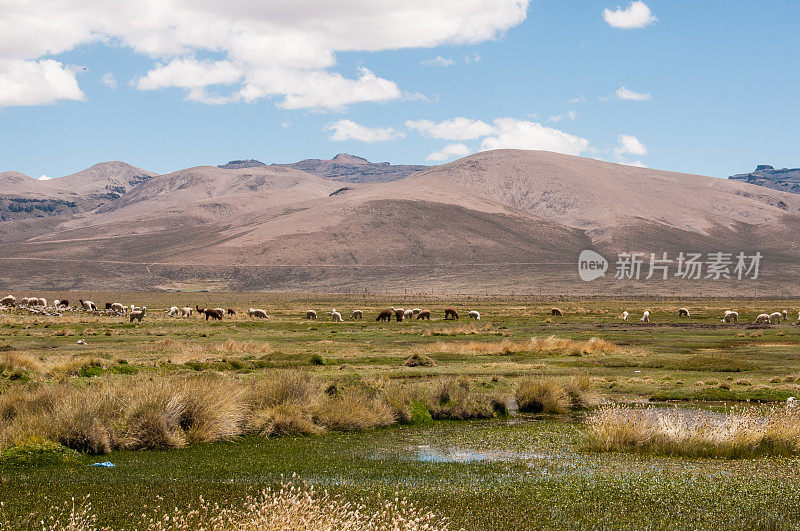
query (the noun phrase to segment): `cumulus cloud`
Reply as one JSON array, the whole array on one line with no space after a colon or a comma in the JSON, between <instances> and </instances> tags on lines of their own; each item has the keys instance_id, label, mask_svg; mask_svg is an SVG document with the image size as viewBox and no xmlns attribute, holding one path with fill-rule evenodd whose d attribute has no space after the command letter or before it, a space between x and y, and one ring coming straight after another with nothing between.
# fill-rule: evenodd
<instances>
[{"instance_id":1,"label":"cumulus cloud","mask_svg":"<svg viewBox=\"0 0 800 531\"><path fill-rule=\"evenodd\" d=\"M117 83L115 77L110 72L103 75L100 79L100 83L114 90L118 89L117 88Z\"/></svg>"},{"instance_id":2,"label":"cumulus cloud","mask_svg":"<svg viewBox=\"0 0 800 531\"><path fill-rule=\"evenodd\" d=\"M642 1L638 0L629 4L627 8L623 8L618 6L616 10L604 9L603 14L603 18L607 24L615 28L630 29L643 28L654 23L658 20L652 13L649 7Z\"/></svg>"},{"instance_id":3,"label":"cumulus cloud","mask_svg":"<svg viewBox=\"0 0 800 531\"><path fill-rule=\"evenodd\" d=\"M430 153L425 159L429 161L443 161L455 158L463 157L471 153L471 151L469 147L462 143L453 143L445 146L440 150Z\"/></svg>"},{"instance_id":4,"label":"cumulus cloud","mask_svg":"<svg viewBox=\"0 0 800 531\"><path fill-rule=\"evenodd\" d=\"M445 57L438 55L432 59L420 61L420 64L427 67L448 67L460 64L468 65L472 63L476 63L480 61L481 57L477 52L470 55L463 55L460 61L449 57Z\"/></svg>"},{"instance_id":5,"label":"cumulus cloud","mask_svg":"<svg viewBox=\"0 0 800 531\"><path fill-rule=\"evenodd\" d=\"M571 104L574 104L585 103L586 99L584 95L575 98L571 98L567 101Z\"/></svg>"},{"instance_id":6,"label":"cumulus cloud","mask_svg":"<svg viewBox=\"0 0 800 531\"><path fill-rule=\"evenodd\" d=\"M455 118L437 123L430 120L405 121L405 125L408 129L413 130L430 137L448 140L473 140L491 134L494 130L493 126L480 120L474 120L462 117Z\"/></svg>"},{"instance_id":7,"label":"cumulus cloud","mask_svg":"<svg viewBox=\"0 0 800 531\"><path fill-rule=\"evenodd\" d=\"M652 95L649 93L639 93L628 89L623 85L614 92L614 97L620 100L627 101L636 101L638 102L649 101L652 99Z\"/></svg>"},{"instance_id":8,"label":"cumulus cloud","mask_svg":"<svg viewBox=\"0 0 800 531\"><path fill-rule=\"evenodd\" d=\"M334 132L329 139L333 141L340 141L355 140L368 143L382 142L403 136L403 134L398 132L391 128L382 128L378 127L374 128L367 127L350 120L344 119L330 123L325 126L325 130Z\"/></svg>"},{"instance_id":9,"label":"cumulus cloud","mask_svg":"<svg viewBox=\"0 0 800 531\"><path fill-rule=\"evenodd\" d=\"M51 59L35 60L5 60L0 57L0 107L7 106L26 106L48 104L61 100L83 100L85 97L78 84L75 70L57 61Z\"/></svg>"},{"instance_id":10,"label":"cumulus cloud","mask_svg":"<svg viewBox=\"0 0 800 531\"><path fill-rule=\"evenodd\" d=\"M507 117L497 118L490 124L486 122L462 117L458 117L437 123L430 120L410 120L405 123L407 128L429 137L450 140L472 140L481 139L480 149L486 150L507 148L514 149L545 150L574 155L578 155L591 149L588 140L542 124L537 122ZM429 155L429 160L445 160L454 156L463 156L473 151L463 144L450 144L443 149Z\"/></svg>"},{"instance_id":11,"label":"cumulus cloud","mask_svg":"<svg viewBox=\"0 0 800 531\"><path fill-rule=\"evenodd\" d=\"M421 61L420 65L431 67L447 67L452 66L456 64L455 60L451 58L445 58L439 55L438 54L435 58L427 60Z\"/></svg>"},{"instance_id":12,"label":"cumulus cloud","mask_svg":"<svg viewBox=\"0 0 800 531\"><path fill-rule=\"evenodd\" d=\"M627 165L641 167L647 167L644 163L639 160L629 161L625 160L627 155L640 156L646 156L648 152L647 148L637 137L630 135L620 134L618 140L618 144L614 151L615 156L619 162Z\"/></svg>"},{"instance_id":13,"label":"cumulus cloud","mask_svg":"<svg viewBox=\"0 0 800 531\"><path fill-rule=\"evenodd\" d=\"M556 129L545 126L539 123L511 118L496 118L494 122L494 133L482 141L481 148L485 150L496 149L519 149L552 151L572 155L578 155L588 150L590 146L589 140Z\"/></svg>"},{"instance_id":14,"label":"cumulus cloud","mask_svg":"<svg viewBox=\"0 0 800 531\"><path fill-rule=\"evenodd\" d=\"M0 105L27 105L83 97L72 72L56 61L44 59L89 43L112 42L157 61L153 68L134 83L136 87L147 91L173 87L183 89L190 100L218 103L274 98L281 108L335 108L353 103L397 99L403 94L392 81L364 69L353 78L333 71L337 52L374 51L479 43L496 37L525 19L529 0L438 0L408 0L399 3L386 0L352 0L344 3L325 0L308 0L301 2L254 2L247 0L211 1L162 0L158 1L117 0L111 10L103 0L63 0L52 10L41 0L4 5L0 26Z\"/></svg>"}]
</instances>

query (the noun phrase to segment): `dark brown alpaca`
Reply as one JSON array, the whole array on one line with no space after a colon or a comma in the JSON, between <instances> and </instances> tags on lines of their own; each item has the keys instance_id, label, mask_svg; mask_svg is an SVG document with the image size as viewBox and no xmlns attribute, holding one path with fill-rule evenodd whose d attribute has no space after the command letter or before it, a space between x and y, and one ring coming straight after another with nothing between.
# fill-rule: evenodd
<instances>
[{"instance_id":1,"label":"dark brown alpaca","mask_svg":"<svg viewBox=\"0 0 800 531\"><path fill-rule=\"evenodd\" d=\"M460 318L456 310L452 308L448 308L446 309L445 310L445 315L444 320L454 319L456 320Z\"/></svg>"},{"instance_id":2,"label":"dark brown alpaca","mask_svg":"<svg viewBox=\"0 0 800 531\"><path fill-rule=\"evenodd\" d=\"M416 318L417 319L425 319L430 320L431 313L430 310L425 309L420 311Z\"/></svg>"},{"instance_id":3,"label":"dark brown alpaca","mask_svg":"<svg viewBox=\"0 0 800 531\"><path fill-rule=\"evenodd\" d=\"M404 318L404 310L402 309L399 309L395 310L395 317L397 322L402 322Z\"/></svg>"},{"instance_id":4,"label":"dark brown alpaca","mask_svg":"<svg viewBox=\"0 0 800 531\"><path fill-rule=\"evenodd\" d=\"M563 316L563 311L560 309L555 307L551 309L551 315L556 316Z\"/></svg>"},{"instance_id":5,"label":"dark brown alpaca","mask_svg":"<svg viewBox=\"0 0 800 531\"><path fill-rule=\"evenodd\" d=\"M112 303L105 303L105 308L106 310L111 309Z\"/></svg>"},{"instance_id":6,"label":"dark brown alpaca","mask_svg":"<svg viewBox=\"0 0 800 531\"><path fill-rule=\"evenodd\" d=\"M226 312L228 316L229 315L236 315L236 313L234 309L228 308Z\"/></svg>"},{"instance_id":7,"label":"dark brown alpaca","mask_svg":"<svg viewBox=\"0 0 800 531\"><path fill-rule=\"evenodd\" d=\"M376 319L376 321L384 321L389 322L394 312L390 310L382 310Z\"/></svg>"},{"instance_id":8,"label":"dark brown alpaca","mask_svg":"<svg viewBox=\"0 0 800 531\"><path fill-rule=\"evenodd\" d=\"M213 309L205 309L201 312L205 314L206 321L210 317L214 320L222 320L223 318L223 313L217 310Z\"/></svg>"},{"instance_id":9,"label":"dark brown alpaca","mask_svg":"<svg viewBox=\"0 0 800 531\"><path fill-rule=\"evenodd\" d=\"M62 307L68 307L69 305L69 300L62 300L59 302L59 306Z\"/></svg>"}]
</instances>

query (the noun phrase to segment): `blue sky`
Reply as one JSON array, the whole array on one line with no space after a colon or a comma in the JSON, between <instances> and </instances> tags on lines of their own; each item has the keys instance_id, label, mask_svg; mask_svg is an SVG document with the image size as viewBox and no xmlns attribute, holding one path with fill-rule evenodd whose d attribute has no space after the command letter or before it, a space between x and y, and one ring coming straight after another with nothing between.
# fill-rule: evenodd
<instances>
[{"instance_id":1,"label":"blue sky","mask_svg":"<svg viewBox=\"0 0 800 531\"><path fill-rule=\"evenodd\" d=\"M134 11L147 2L132 2L112 16L95 0L65 0L64 15L12 1L0 28L0 100L0 169L54 177L74 172L104 160L122 160L157 173L244 157L282 163L346 152L393 163L440 163L492 146L546 149L661 169L720 176L751 170L757 163L800 167L800 33L800 3L792 0L753 2L574 0L488 0L425 2L347 1L332 15L321 0L307 0L289 8L274 1L253 9L245 0L232 0L221 15L201 0L193 11L174 0L174 9Z\"/></svg>"}]
</instances>

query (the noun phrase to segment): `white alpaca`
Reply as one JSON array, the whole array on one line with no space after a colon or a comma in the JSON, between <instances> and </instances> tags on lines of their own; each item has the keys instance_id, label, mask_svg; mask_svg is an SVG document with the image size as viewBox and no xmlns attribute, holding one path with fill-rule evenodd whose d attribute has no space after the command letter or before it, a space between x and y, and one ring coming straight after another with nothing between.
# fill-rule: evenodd
<instances>
[{"instance_id":1,"label":"white alpaca","mask_svg":"<svg viewBox=\"0 0 800 531\"><path fill-rule=\"evenodd\" d=\"M307 310L306 315L306 319L312 320L316 320L317 318L317 312L314 310Z\"/></svg>"},{"instance_id":2,"label":"white alpaca","mask_svg":"<svg viewBox=\"0 0 800 531\"><path fill-rule=\"evenodd\" d=\"M722 320L723 323L738 323L738 312L734 311L726 310Z\"/></svg>"},{"instance_id":3,"label":"white alpaca","mask_svg":"<svg viewBox=\"0 0 800 531\"><path fill-rule=\"evenodd\" d=\"M81 300L80 303L84 310L89 311L96 311L97 309L96 304L91 301L85 301Z\"/></svg>"},{"instance_id":4,"label":"white alpaca","mask_svg":"<svg viewBox=\"0 0 800 531\"><path fill-rule=\"evenodd\" d=\"M686 308L680 308L678 311L679 318L680 317L690 317L690 314L688 309Z\"/></svg>"},{"instance_id":5,"label":"white alpaca","mask_svg":"<svg viewBox=\"0 0 800 531\"><path fill-rule=\"evenodd\" d=\"M122 304L117 302L111 304L110 309L115 312L125 315L126 311L126 307Z\"/></svg>"},{"instance_id":6,"label":"white alpaca","mask_svg":"<svg viewBox=\"0 0 800 531\"><path fill-rule=\"evenodd\" d=\"M647 310L646 311L645 310L641 319L640 318L641 322L648 323L650 322L650 312L651 311Z\"/></svg>"},{"instance_id":7,"label":"white alpaca","mask_svg":"<svg viewBox=\"0 0 800 531\"><path fill-rule=\"evenodd\" d=\"M780 324L783 317L783 314L780 312L774 312L769 316L770 318L770 322L773 324Z\"/></svg>"},{"instance_id":8,"label":"white alpaca","mask_svg":"<svg viewBox=\"0 0 800 531\"><path fill-rule=\"evenodd\" d=\"M250 308L248 311L248 315L251 317L255 317L263 319L270 319L265 310L261 309L254 308Z\"/></svg>"},{"instance_id":9,"label":"white alpaca","mask_svg":"<svg viewBox=\"0 0 800 531\"><path fill-rule=\"evenodd\" d=\"M405 310L404 313L404 319L413 319L413 317L414 315L412 310Z\"/></svg>"},{"instance_id":10,"label":"white alpaca","mask_svg":"<svg viewBox=\"0 0 800 531\"><path fill-rule=\"evenodd\" d=\"M622 316L622 320L624 321L628 321L629 313L628 311L623 311Z\"/></svg>"},{"instance_id":11,"label":"white alpaca","mask_svg":"<svg viewBox=\"0 0 800 531\"><path fill-rule=\"evenodd\" d=\"M351 314L350 319L362 319L363 317L363 310L354 310Z\"/></svg>"},{"instance_id":12,"label":"white alpaca","mask_svg":"<svg viewBox=\"0 0 800 531\"><path fill-rule=\"evenodd\" d=\"M16 304L16 299L13 295L8 295L1 300L0 301L0 305L14 307Z\"/></svg>"},{"instance_id":13,"label":"white alpaca","mask_svg":"<svg viewBox=\"0 0 800 531\"><path fill-rule=\"evenodd\" d=\"M213 309L223 315L225 315L226 311L224 308L223 308L218 307Z\"/></svg>"},{"instance_id":14,"label":"white alpaca","mask_svg":"<svg viewBox=\"0 0 800 531\"><path fill-rule=\"evenodd\" d=\"M477 311L473 310L469 312L468 313L468 317L476 320L480 320L480 313Z\"/></svg>"},{"instance_id":15,"label":"white alpaca","mask_svg":"<svg viewBox=\"0 0 800 531\"><path fill-rule=\"evenodd\" d=\"M130 320L131 324L135 319L136 321L137 319L140 324L142 322L142 318L145 316L146 312L146 307L142 307L141 309L137 309L132 311L130 314Z\"/></svg>"},{"instance_id":16,"label":"white alpaca","mask_svg":"<svg viewBox=\"0 0 800 531\"><path fill-rule=\"evenodd\" d=\"M174 317L178 315L180 311L180 309L176 306L174 306L169 309L168 313L170 317Z\"/></svg>"},{"instance_id":17,"label":"white alpaca","mask_svg":"<svg viewBox=\"0 0 800 531\"><path fill-rule=\"evenodd\" d=\"M766 323L771 322L769 314L764 313L758 315L755 322L758 323Z\"/></svg>"},{"instance_id":18,"label":"white alpaca","mask_svg":"<svg viewBox=\"0 0 800 531\"><path fill-rule=\"evenodd\" d=\"M343 322L343 319L340 313L334 308L329 314L334 322Z\"/></svg>"},{"instance_id":19,"label":"white alpaca","mask_svg":"<svg viewBox=\"0 0 800 531\"><path fill-rule=\"evenodd\" d=\"M191 316L193 313L194 309L190 307L185 307L181 308L181 313L183 318Z\"/></svg>"}]
</instances>

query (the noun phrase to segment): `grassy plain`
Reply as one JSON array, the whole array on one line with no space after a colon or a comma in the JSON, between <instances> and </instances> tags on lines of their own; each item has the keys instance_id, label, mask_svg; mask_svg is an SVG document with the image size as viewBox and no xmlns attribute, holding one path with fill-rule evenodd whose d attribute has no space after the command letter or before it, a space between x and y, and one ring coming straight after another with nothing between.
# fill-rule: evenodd
<instances>
[{"instance_id":1,"label":"grassy plain","mask_svg":"<svg viewBox=\"0 0 800 531\"><path fill-rule=\"evenodd\" d=\"M452 377L487 395L519 396L530 377L577 378L590 382L599 400L631 403L678 400L687 407L723 410L733 402L780 401L800 394L800 327L793 325L800 301L763 300L481 299L386 296L190 293L69 293L43 296L131 304L149 308L141 326L122 317L73 312L46 317L20 310L0 315L0 386L2 395L58 385L84 388L207 374L242 382L264 379L278 370L301 371L322 385L345 389L361 382L402 383L425 391ZM728 461L582 452L586 431L581 418L522 414L509 420L434 421L353 433L329 432L311 437L246 437L227 443L195 444L180 449L139 451L123 450L97 457L81 455L57 465L11 466L0 470L0 495L6 516L14 523L89 494L102 525L139 527L143 514L152 515L166 508L195 506L200 496L215 502L232 503L291 476L365 503L398 493L466 528L557 527L643 527L645 521L654 527L795 527L800 524L800 501L792 486L800 471L797 458L765 458ZM172 305L235 308L237 315L218 322L170 318L164 311ZM433 321L376 323L377 312L389 306L431 309ZM788 309L790 322L778 325L754 325L755 315ZM248 307L265 308L271 320L248 319ZM117 468L96 470L82 465L109 458ZM739 311L739 324L720 323L725 309ZM444 308L453 306L462 314L458 321L442 321ZM332 323L324 313L336 307L346 322ZM365 310L364 321L347 320L352 309ZM471 308L482 312L479 323L465 318ZM306 309L317 309L320 320L303 319ZM652 312L649 325L638 321L645 308ZM691 309L691 318L677 318L681 306ZM433 363L405 363L414 354ZM629 323L619 319L623 309L632 313ZM550 315L553 306L563 309L563 318Z\"/></svg>"}]
</instances>

